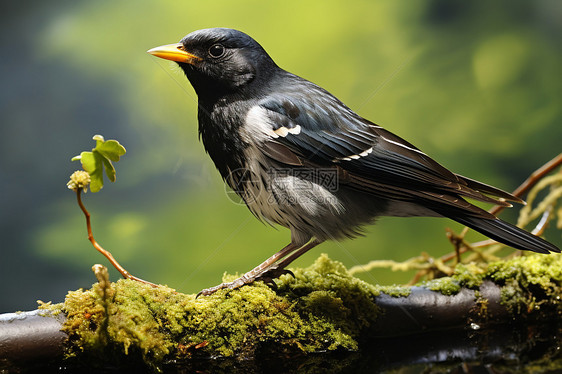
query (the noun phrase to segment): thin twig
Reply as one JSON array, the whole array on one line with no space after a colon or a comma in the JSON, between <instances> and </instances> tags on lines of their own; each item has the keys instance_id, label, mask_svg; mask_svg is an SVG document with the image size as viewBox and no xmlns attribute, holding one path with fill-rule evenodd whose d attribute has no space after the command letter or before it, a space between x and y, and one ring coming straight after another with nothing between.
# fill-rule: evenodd
<instances>
[{"instance_id":1,"label":"thin twig","mask_svg":"<svg viewBox=\"0 0 562 374\"><path fill-rule=\"evenodd\" d=\"M553 210L553 206L549 206L543 213L540 220L537 224L535 228L530 232L533 234L539 236L545 231L547 224L550 219L551 214Z\"/></svg>"},{"instance_id":2,"label":"thin twig","mask_svg":"<svg viewBox=\"0 0 562 374\"><path fill-rule=\"evenodd\" d=\"M512 194L515 196L520 198L522 196L535 185L538 181L551 172L558 166L562 165L562 153L561 153L545 164L530 175ZM497 206L490 210L490 213L495 214L499 213L505 207Z\"/></svg>"},{"instance_id":3,"label":"thin twig","mask_svg":"<svg viewBox=\"0 0 562 374\"><path fill-rule=\"evenodd\" d=\"M91 225L90 214L82 203L81 196L82 189L78 188L76 191L78 204L85 215L88 235L89 240L97 251L107 258L112 265L117 269L124 278L133 280L141 282L152 286L157 288L157 285L134 276L124 269L115 259L110 252L102 248L97 242L94 238L92 231Z\"/></svg>"}]
</instances>

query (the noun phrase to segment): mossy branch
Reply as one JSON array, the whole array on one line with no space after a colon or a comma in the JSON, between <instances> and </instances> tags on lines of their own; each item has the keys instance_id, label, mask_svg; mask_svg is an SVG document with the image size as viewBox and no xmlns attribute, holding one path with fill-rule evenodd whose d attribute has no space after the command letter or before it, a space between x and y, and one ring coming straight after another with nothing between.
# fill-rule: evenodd
<instances>
[{"instance_id":1,"label":"mossy branch","mask_svg":"<svg viewBox=\"0 0 562 374\"><path fill-rule=\"evenodd\" d=\"M127 357L142 358L150 367L159 368L166 362L214 357L234 357L238 359L256 359L268 351L284 357L298 357L305 353L332 351L358 351L376 343L392 337L419 334L439 330L447 333L435 335L436 342L459 332L470 335L478 331L494 331L492 326L507 321L554 321L562 311L559 296L562 292L562 255L533 255L491 263L487 267L459 264L452 276L426 282L414 287L384 287L372 285L351 276L342 264L323 255L312 266L302 269L293 269L294 278L286 274L278 280L278 290L274 291L261 282L233 290L221 290L208 297L196 299L194 295L186 295L164 286L154 288L128 279L109 284L106 277L98 275L101 280L90 289L69 292L64 304L46 305L42 308L67 315L63 330L70 336L66 354L82 363L104 362L113 365Z\"/></svg>"}]
</instances>

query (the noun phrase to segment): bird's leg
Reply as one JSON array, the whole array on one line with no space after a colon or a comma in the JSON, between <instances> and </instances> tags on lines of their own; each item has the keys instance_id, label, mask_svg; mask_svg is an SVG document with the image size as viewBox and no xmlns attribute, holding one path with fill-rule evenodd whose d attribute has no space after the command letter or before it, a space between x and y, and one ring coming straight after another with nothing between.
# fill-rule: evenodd
<instances>
[{"instance_id":1,"label":"bird's leg","mask_svg":"<svg viewBox=\"0 0 562 374\"><path fill-rule=\"evenodd\" d=\"M204 295L210 295L219 290L225 288L233 289L238 288L246 284L251 283L260 275L269 270L271 266L291 252L297 250L299 247L292 242L286 246L258 266L231 282L226 282L210 288L205 289L199 292L197 296Z\"/></svg>"},{"instance_id":2,"label":"bird's leg","mask_svg":"<svg viewBox=\"0 0 562 374\"><path fill-rule=\"evenodd\" d=\"M202 290L197 296L204 295L210 295L223 288L235 289L247 284L253 283L254 281L262 279L268 284L272 284L272 280L285 273L290 272L284 269L288 264L307 251L320 243L318 240L313 240L300 247L292 242L276 253L258 266L231 282L225 282L213 287Z\"/></svg>"},{"instance_id":3,"label":"bird's leg","mask_svg":"<svg viewBox=\"0 0 562 374\"><path fill-rule=\"evenodd\" d=\"M275 271L277 269L284 270L286 266L308 251L321 243L322 242L315 239L309 242L305 245L301 247L297 250L290 254L277 264L274 269L271 269L271 271ZM274 276L275 278L279 276ZM283 274L278 274L281 275Z\"/></svg>"}]
</instances>

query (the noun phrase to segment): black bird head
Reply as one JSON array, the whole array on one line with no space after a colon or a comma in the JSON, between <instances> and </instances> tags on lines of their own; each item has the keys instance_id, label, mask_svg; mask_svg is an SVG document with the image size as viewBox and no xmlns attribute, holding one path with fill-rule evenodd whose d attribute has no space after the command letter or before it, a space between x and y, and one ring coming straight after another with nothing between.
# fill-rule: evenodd
<instances>
[{"instance_id":1,"label":"black bird head","mask_svg":"<svg viewBox=\"0 0 562 374\"><path fill-rule=\"evenodd\" d=\"M157 47L147 51L155 56L174 61L182 68L200 98L218 97L233 92L240 92L259 82L265 82L268 76L278 68L274 62L259 43L246 34L237 30L222 28L212 28L195 31L187 35L178 43Z\"/></svg>"}]
</instances>

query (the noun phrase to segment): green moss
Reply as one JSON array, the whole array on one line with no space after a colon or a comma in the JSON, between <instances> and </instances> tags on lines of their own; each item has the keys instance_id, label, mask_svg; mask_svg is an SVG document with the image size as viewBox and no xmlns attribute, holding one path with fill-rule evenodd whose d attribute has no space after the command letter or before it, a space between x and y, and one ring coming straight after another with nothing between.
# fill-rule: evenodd
<instances>
[{"instance_id":1,"label":"green moss","mask_svg":"<svg viewBox=\"0 0 562 374\"><path fill-rule=\"evenodd\" d=\"M508 261L498 262L490 264L487 273L487 277L496 283L503 286L501 291L502 303L514 314L521 314L530 313L534 311L538 312L543 308L555 309L558 314L562 313L562 306L560 299L562 292L562 255L556 254L548 255L533 255L518 257Z\"/></svg>"},{"instance_id":2,"label":"green moss","mask_svg":"<svg viewBox=\"0 0 562 374\"><path fill-rule=\"evenodd\" d=\"M193 295L180 294L165 286L155 288L125 279L109 285L104 291L98 282L89 290L79 290L68 293L62 310L68 314L64 329L70 336L71 352L76 354L82 351L104 353L110 349L125 353L140 353L146 362L155 363L166 357L188 357L198 354L209 356L250 356L258 349L271 344L291 350L307 352L338 349L357 350L360 337L377 317L377 309L373 301L378 292L375 287L350 276L343 265L322 255L311 267L294 270L295 278L285 274L278 282L279 290L275 292L261 282L232 291L222 290L210 296L197 298Z\"/></svg>"},{"instance_id":3,"label":"green moss","mask_svg":"<svg viewBox=\"0 0 562 374\"><path fill-rule=\"evenodd\" d=\"M501 302L512 315L525 315L539 311L543 308L548 307L550 312L554 307L557 313L562 313L562 306L560 302L562 293L562 255L556 254L545 255L541 254L531 254L507 260L498 261L488 264L479 263L463 264L457 265L454 274L450 277L445 277L420 283L423 286L446 295L453 295L457 293L464 287L477 290L484 280L490 280L501 286ZM478 298L477 302L485 307L486 301Z\"/></svg>"},{"instance_id":4,"label":"green moss","mask_svg":"<svg viewBox=\"0 0 562 374\"><path fill-rule=\"evenodd\" d=\"M471 263L467 264L458 264L455 268L454 274L451 276L463 287L473 289L477 289L481 284L486 274L486 265L481 263Z\"/></svg>"},{"instance_id":5,"label":"green moss","mask_svg":"<svg viewBox=\"0 0 562 374\"><path fill-rule=\"evenodd\" d=\"M470 264L458 264L455 268L454 273L449 277L444 277L422 282L421 285L422 286L445 295L456 295L463 287L471 289L478 289L486 275L486 270L485 272L486 265L484 264L468 263Z\"/></svg>"},{"instance_id":6,"label":"green moss","mask_svg":"<svg viewBox=\"0 0 562 374\"><path fill-rule=\"evenodd\" d=\"M374 286L351 276L342 264L322 255L308 268L294 270L295 277L286 274L276 281L279 288L275 291L260 282L234 290L221 290L210 296L196 297L179 293L165 286L154 288L138 282L123 280L113 283L97 283L90 289L69 292L63 305L43 305L44 308L64 311L68 317L63 329L70 335L69 355L77 355L84 351L93 354L139 354L147 363L156 364L166 358L187 358L197 356L254 357L257 350L268 350L305 353L337 349L358 350L361 339L367 336L380 311L374 302L380 291L395 297L404 297L410 294L412 288L400 286L386 287ZM464 287L474 289L477 305L481 316L486 317L488 301L480 296L478 288L483 280L491 280L502 287L502 299L508 310L514 314L527 314L548 305L561 314L560 299L562 276L562 255L532 255L487 265L471 264L458 266L452 276L425 282L420 285L447 295L454 295ZM235 277L225 275L225 280Z\"/></svg>"},{"instance_id":7,"label":"green moss","mask_svg":"<svg viewBox=\"0 0 562 374\"><path fill-rule=\"evenodd\" d=\"M449 296L457 294L461 289L459 282L455 279L451 277L442 277L444 278L439 278L424 282L421 285L433 291L439 292L445 295Z\"/></svg>"},{"instance_id":8,"label":"green moss","mask_svg":"<svg viewBox=\"0 0 562 374\"><path fill-rule=\"evenodd\" d=\"M62 303L58 303L52 304L52 302L46 302L46 303L40 300L38 300L38 305L39 303L38 309L49 310L52 316L57 316L61 313L63 313L63 308L64 304Z\"/></svg>"},{"instance_id":9,"label":"green moss","mask_svg":"<svg viewBox=\"0 0 562 374\"><path fill-rule=\"evenodd\" d=\"M399 285L394 285L390 286L378 286L378 290L382 293L386 294L392 297L406 297L410 295L412 290L411 287L407 286Z\"/></svg>"}]
</instances>

